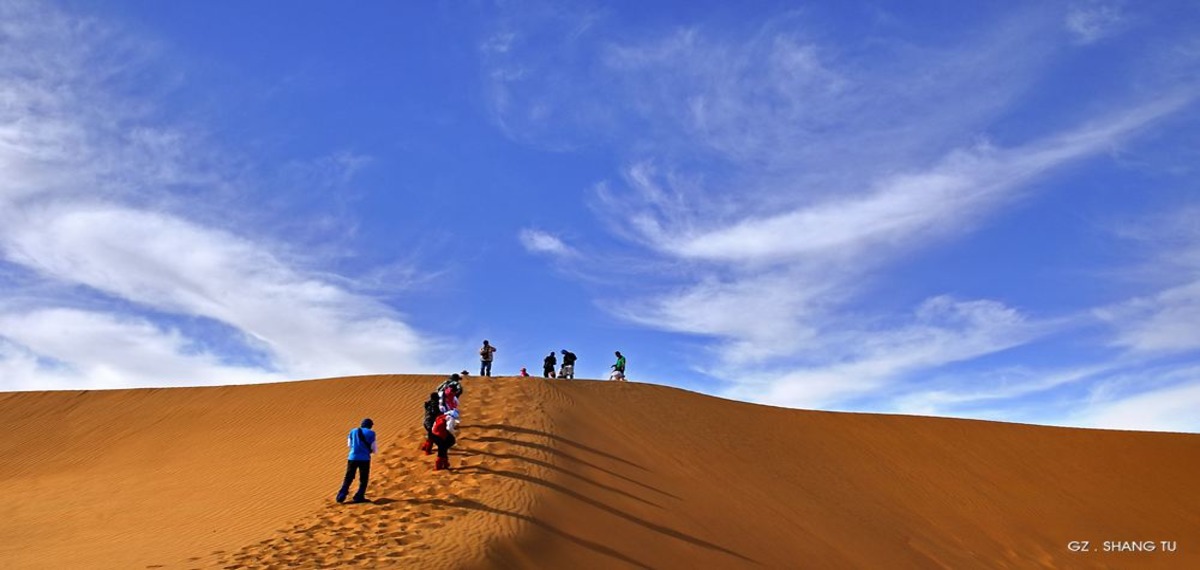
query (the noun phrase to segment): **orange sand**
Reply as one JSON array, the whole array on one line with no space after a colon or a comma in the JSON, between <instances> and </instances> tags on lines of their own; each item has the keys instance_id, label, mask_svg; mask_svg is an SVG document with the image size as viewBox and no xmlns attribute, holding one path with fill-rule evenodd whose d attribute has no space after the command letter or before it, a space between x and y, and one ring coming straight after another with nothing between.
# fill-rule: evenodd
<instances>
[{"instance_id":1,"label":"orange sand","mask_svg":"<svg viewBox=\"0 0 1200 570\"><path fill-rule=\"evenodd\" d=\"M452 453L453 472L434 473L431 459L415 451L421 437L421 403L440 377L374 376L281 384L209 388L0 394L0 568L330 568L352 566L387 568L1018 568L1200 568L1200 435L1082 430L935 418L815 412L754 406L646 384L504 378L466 380L460 445ZM381 454L374 460L369 505L339 505L331 501L345 466L345 435L364 415L375 419ZM1155 552L1103 552L1104 541L1155 541ZM1070 541L1089 541L1089 553L1068 550ZM1163 552L1158 541L1176 541L1177 552Z\"/></svg>"}]
</instances>

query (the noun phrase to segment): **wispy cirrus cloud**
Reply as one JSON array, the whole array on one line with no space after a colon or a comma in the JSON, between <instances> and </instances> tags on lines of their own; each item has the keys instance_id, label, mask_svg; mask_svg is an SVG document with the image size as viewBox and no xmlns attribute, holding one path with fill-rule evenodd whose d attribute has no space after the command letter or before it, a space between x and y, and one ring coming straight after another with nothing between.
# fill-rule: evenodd
<instances>
[{"instance_id":1,"label":"wispy cirrus cloud","mask_svg":"<svg viewBox=\"0 0 1200 570\"><path fill-rule=\"evenodd\" d=\"M1115 346L1139 352L1169 354L1200 349L1200 279L1190 283L1170 288L1152 295L1133 299L1112 307L1097 309L1095 313L1116 329Z\"/></svg>"},{"instance_id":2,"label":"wispy cirrus cloud","mask_svg":"<svg viewBox=\"0 0 1200 570\"><path fill-rule=\"evenodd\" d=\"M596 214L635 250L651 254L638 265L638 287L624 286L602 304L620 316L645 327L694 336L708 351L695 368L724 382L723 395L785 405L895 409L979 410L982 405L1014 406L1022 397L1084 384L1126 363L1107 360L1021 368L1031 376L1000 391L921 381L950 366L961 366L1070 331L1097 328L1089 310L1041 313L1021 309L1024 292L968 294L929 290L909 310L867 298L892 288L914 289L903 268L923 253L971 240L996 220L1052 195L1064 200L1055 178L1085 164L1102 162L1194 110L1197 86L1181 74L1142 70L1155 90L1110 92L1042 111L1037 121L1032 105L1055 81L1052 70L1070 42L1093 43L1123 30L1128 16L1121 4L1093 2L1074 5L1067 11L1028 5L972 20L969 32L926 40L904 26L836 40L807 9L766 18L760 26L718 31L698 23L609 36L600 25L571 44L572 57L587 62L586 91L556 102L599 111L603 129L584 121L561 121L556 136L611 138L624 153L619 175L595 185ZM1142 329L1131 324L1121 342L1129 346L1182 338L1178 325L1190 318L1190 289L1163 290L1141 300ZM502 59L511 66L530 64L520 81L531 89L547 71L537 58L523 58L520 43L506 43ZM546 102L506 90L506 109L532 109ZM561 82L569 66L548 70ZM971 370L970 378L993 378L984 370ZM531 128L520 135L537 138L546 132Z\"/></svg>"},{"instance_id":3,"label":"wispy cirrus cloud","mask_svg":"<svg viewBox=\"0 0 1200 570\"><path fill-rule=\"evenodd\" d=\"M542 230L525 228L518 232L518 240L527 251L538 254L546 254L557 257L573 256L577 255L577 251L566 244L557 236Z\"/></svg>"},{"instance_id":4,"label":"wispy cirrus cloud","mask_svg":"<svg viewBox=\"0 0 1200 570\"><path fill-rule=\"evenodd\" d=\"M1191 96L1171 96L1022 147L1001 150L989 144L953 152L926 171L884 176L863 193L848 189L837 197L809 207L767 217L750 217L723 228L697 232L694 228L673 236L659 224L651 224L650 242L672 255L685 258L730 262L776 262L796 258L838 256L860 258L869 254L892 255L896 244L919 243L977 223L980 216L1011 201L1027 183L1057 167L1109 149L1119 141L1190 103Z\"/></svg>"},{"instance_id":5,"label":"wispy cirrus cloud","mask_svg":"<svg viewBox=\"0 0 1200 570\"><path fill-rule=\"evenodd\" d=\"M0 367L4 380L3 390L89 389L123 387L152 387L176 385L206 385L281 381L293 379L279 372L225 361L220 354L206 349L177 329L155 323L149 319L115 313L64 308L45 308L29 310L6 308L0 315Z\"/></svg>"},{"instance_id":6,"label":"wispy cirrus cloud","mask_svg":"<svg viewBox=\"0 0 1200 570\"><path fill-rule=\"evenodd\" d=\"M135 386L232 383L397 370L423 370L438 359L438 341L413 329L396 310L351 288L320 269L320 261L281 245L293 236L239 231L237 223L248 219L231 189L242 185L247 161L226 159L196 128L176 126L146 99L134 94L132 79L161 73L152 45L101 22L37 3L0 1L0 98L0 165L6 174L0 182L0 259L14 279L0 282L7 299L0 307L1 389ZM339 184L364 162L361 156L334 153L328 161L313 163L300 183Z\"/></svg>"},{"instance_id":7,"label":"wispy cirrus cloud","mask_svg":"<svg viewBox=\"0 0 1200 570\"><path fill-rule=\"evenodd\" d=\"M1087 0L1073 3L1069 8L1064 19L1065 26L1079 44L1090 44L1099 41L1118 32L1127 19L1121 2L1106 0Z\"/></svg>"},{"instance_id":8,"label":"wispy cirrus cloud","mask_svg":"<svg viewBox=\"0 0 1200 570\"><path fill-rule=\"evenodd\" d=\"M605 17L601 10L547 3L531 3L500 10L495 16L494 29L479 44L478 49L484 64L483 84L492 122L508 137L518 142L551 151L566 151L588 144L569 130L580 128L606 130L615 116L606 103L593 97L599 86L596 77L589 80L569 76L561 71L588 60L588 37L593 27ZM555 45L555 49L541 49L548 43Z\"/></svg>"},{"instance_id":9,"label":"wispy cirrus cloud","mask_svg":"<svg viewBox=\"0 0 1200 570\"><path fill-rule=\"evenodd\" d=\"M838 310L850 303L873 272L899 261L906 253L971 230L990 214L1017 201L1032 180L1073 161L1103 152L1128 136L1188 104L1189 97L1166 98L1015 149L982 148L952 153L927 172L887 176L864 192L847 191L814 206L765 218L747 217L724 228L702 229L705 218L681 213L683 201L645 183L640 188L650 206L631 220L642 242L669 257L699 264L700 282L682 286L665 295L630 303L622 314L649 326L716 337L720 359L734 364L793 353L818 331L837 331ZM897 372L913 366L882 357L871 360L876 367L893 361ZM862 374L852 367L820 374ZM947 362L958 359L947 349Z\"/></svg>"},{"instance_id":10,"label":"wispy cirrus cloud","mask_svg":"<svg viewBox=\"0 0 1200 570\"><path fill-rule=\"evenodd\" d=\"M1045 413L1045 406L1038 407L1025 405L1029 398L1041 397L1048 393L1083 383L1119 368L1118 363L1105 363L1071 368L1033 367L1026 365L1009 366L969 373L962 371L937 375L891 398L879 399L875 410L885 412L923 415L972 417L1004 421L1046 421L1050 415Z\"/></svg>"},{"instance_id":11,"label":"wispy cirrus cloud","mask_svg":"<svg viewBox=\"0 0 1200 570\"><path fill-rule=\"evenodd\" d=\"M1200 420L1194 412L1200 401L1200 369L1193 365L1174 365L1115 375L1104 379L1095 386L1087 403L1058 423L1100 428L1200 432Z\"/></svg>"},{"instance_id":12,"label":"wispy cirrus cloud","mask_svg":"<svg viewBox=\"0 0 1200 570\"><path fill-rule=\"evenodd\" d=\"M230 325L267 350L276 368L300 376L360 373L419 365L426 342L390 309L321 278L294 269L263 248L246 239L171 216L118 207L82 206L25 210L25 222L9 224L0 235L8 259L53 280L73 283L162 312L208 318Z\"/></svg>"},{"instance_id":13,"label":"wispy cirrus cloud","mask_svg":"<svg viewBox=\"0 0 1200 570\"><path fill-rule=\"evenodd\" d=\"M831 327L829 321L822 322L828 328L811 336L806 343L792 348L789 359L769 365L738 366L729 358L717 372L736 381L726 394L740 399L798 407L829 407L845 401L875 394L914 372L935 369L941 366L1012 348L1060 328L1061 323L1034 321L1017 311L998 302L982 300L962 301L946 297L926 299L905 321L875 328Z\"/></svg>"},{"instance_id":14,"label":"wispy cirrus cloud","mask_svg":"<svg viewBox=\"0 0 1200 570\"><path fill-rule=\"evenodd\" d=\"M1200 227L1196 222L1200 209L1193 204L1120 230L1121 235L1148 253L1144 263L1127 269L1128 273L1149 281L1159 288L1153 292L1094 310L1094 314L1108 325L1114 333L1113 345L1137 353L1167 355L1200 350L1200 237Z\"/></svg>"}]
</instances>

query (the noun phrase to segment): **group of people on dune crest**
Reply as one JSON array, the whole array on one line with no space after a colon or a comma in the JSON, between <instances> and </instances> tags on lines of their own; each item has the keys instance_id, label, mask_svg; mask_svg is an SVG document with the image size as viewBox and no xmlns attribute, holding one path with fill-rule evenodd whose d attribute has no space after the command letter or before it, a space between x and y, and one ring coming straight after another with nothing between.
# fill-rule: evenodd
<instances>
[{"instance_id":1,"label":"group of people on dune crest","mask_svg":"<svg viewBox=\"0 0 1200 570\"><path fill-rule=\"evenodd\" d=\"M562 348L560 352L562 356L562 368L556 371L557 360L556 355L552 350L543 360L543 378L551 378L574 379L574 368L577 357L574 353ZM519 376L524 377L529 377L526 367L522 367L519 372Z\"/></svg>"},{"instance_id":2,"label":"group of people on dune crest","mask_svg":"<svg viewBox=\"0 0 1200 570\"><path fill-rule=\"evenodd\" d=\"M556 370L558 363L558 355L552 350L543 360L543 378L575 379L576 354L566 349L562 349L558 352L562 357L562 367ZM496 347L490 344L488 340L483 340L483 344L479 351L481 359L480 376L490 376ZM617 361L610 367L611 373L609 379L617 381L626 381L625 372L626 360L620 351L614 351ZM518 376L527 377L531 376L525 367L521 367Z\"/></svg>"}]
</instances>

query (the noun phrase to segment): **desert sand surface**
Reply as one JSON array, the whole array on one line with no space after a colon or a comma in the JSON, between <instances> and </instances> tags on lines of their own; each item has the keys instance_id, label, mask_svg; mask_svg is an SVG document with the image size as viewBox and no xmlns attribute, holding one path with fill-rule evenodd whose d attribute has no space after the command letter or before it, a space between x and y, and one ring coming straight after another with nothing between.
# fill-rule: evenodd
<instances>
[{"instance_id":1,"label":"desert sand surface","mask_svg":"<svg viewBox=\"0 0 1200 570\"><path fill-rule=\"evenodd\" d=\"M251 386L0 394L0 568L807 568L1200 568L1200 435L1071 429L939 418L802 411L743 404L656 385L529 378L466 379L462 402L463 424L450 472L433 472L433 458L420 454L422 403L440 376L372 376ZM381 449L372 466L371 504L337 504L332 500L345 467L345 434L367 416L374 419ZM1104 552L1104 542L1154 542L1155 551ZM1088 542L1088 552L1071 551L1070 542ZM1175 541L1175 552L1164 551L1160 541Z\"/></svg>"}]
</instances>

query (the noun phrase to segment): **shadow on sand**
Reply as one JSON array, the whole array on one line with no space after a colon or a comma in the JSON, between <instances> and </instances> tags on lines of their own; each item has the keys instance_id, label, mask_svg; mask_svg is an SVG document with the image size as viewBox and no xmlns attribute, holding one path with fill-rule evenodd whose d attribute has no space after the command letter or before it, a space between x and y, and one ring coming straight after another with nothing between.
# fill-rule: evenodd
<instances>
[{"instance_id":1,"label":"shadow on sand","mask_svg":"<svg viewBox=\"0 0 1200 570\"><path fill-rule=\"evenodd\" d=\"M615 559L645 570L653 570L653 568L618 551L605 545L584 539L562 531L547 523L534 517L493 507L474 500L460 498L451 500L441 499L410 499L405 502L416 505L429 505L437 507L469 509L514 518L528 523L592 551Z\"/></svg>"},{"instance_id":2,"label":"shadow on sand","mask_svg":"<svg viewBox=\"0 0 1200 570\"><path fill-rule=\"evenodd\" d=\"M647 500L620 489L593 480L567 469L557 466L552 463L517 454L507 453L497 453L481 449L463 447L461 451L463 456L476 455L484 455L499 459L509 459L523 461L570 476L592 485L608 491L616 493L655 507L662 508L662 505Z\"/></svg>"},{"instance_id":3,"label":"shadow on sand","mask_svg":"<svg viewBox=\"0 0 1200 570\"><path fill-rule=\"evenodd\" d=\"M532 483L563 494L658 533L673 538L698 546L726 554L756 565L761 565L758 561L726 548L658 524L640 518L621 511L602 502L565 487L527 474L510 471L495 470L480 466L461 467L460 470L466 472L474 471L483 474L510 478Z\"/></svg>"},{"instance_id":4,"label":"shadow on sand","mask_svg":"<svg viewBox=\"0 0 1200 570\"><path fill-rule=\"evenodd\" d=\"M555 434L529 428L500 424L474 424L470 427L476 427L482 429L490 429L506 431L523 434L539 436L549 438L573 447L623 463L639 469L646 470L646 468L621 457L574 441Z\"/></svg>"},{"instance_id":5,"label":"shadow on sand","mask_svg":"<svg viewBox=\"0 0 1200 570\"><path fill-rule=\"evenodd\" d=\"M516 439L494 436L482 436L478 437L470 437L469 441L501 443L543 451L608 474L649 490L678 500L680 497L647 484L603 467L548 445Z\"/></svg>"}]
</instances>

